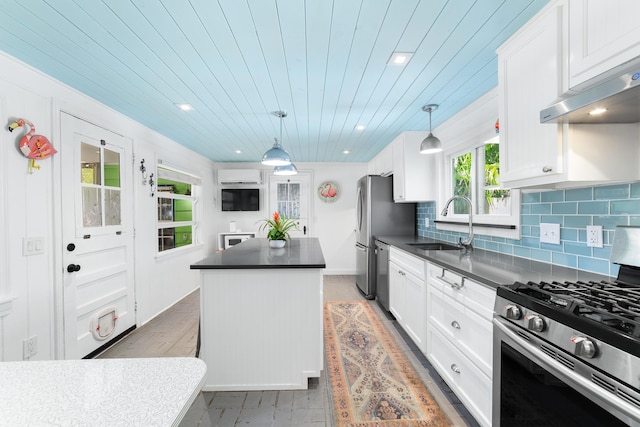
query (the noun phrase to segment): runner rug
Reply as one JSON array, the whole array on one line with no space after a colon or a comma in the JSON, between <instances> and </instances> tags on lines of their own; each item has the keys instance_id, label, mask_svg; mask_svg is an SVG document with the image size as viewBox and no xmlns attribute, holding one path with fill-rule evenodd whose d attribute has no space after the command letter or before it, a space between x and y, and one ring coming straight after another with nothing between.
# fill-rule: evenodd
<instances>
[{"instance_id":1,"label":"runner rug","mask_svg":"<svg viewBox=\"0 0 640 427\"><path fill-rule=\"evenodd\" d=\"M326 302L324 306L324 325L326 368L329 376L329 389L335 427L395 427L450 426L450 422L434 400L417 373L398 348L391 336L368 303L364 301L350 301L348 302Z\"/></svg>"}]
</instances>

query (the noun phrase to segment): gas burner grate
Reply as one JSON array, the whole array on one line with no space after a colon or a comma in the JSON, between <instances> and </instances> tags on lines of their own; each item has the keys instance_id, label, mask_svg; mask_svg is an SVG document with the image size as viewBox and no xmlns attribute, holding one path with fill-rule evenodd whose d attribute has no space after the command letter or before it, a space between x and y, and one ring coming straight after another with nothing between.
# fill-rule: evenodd
<instances>
[{"instance_id":1,"label":"gas burner grate","mask_svg":"<svg viewBox=\"0 0 640 427\"><path fill-rule=\"evenodd\" d=\"M530 298L553 308L571 312L573 314L634 337L640 337L640 285L635 284L602 281L598 282L592 281L560 282L556 281L548 282L540 282L516 283L512 288L515 292L526 295Z\"/></svg>"}]
</instances>

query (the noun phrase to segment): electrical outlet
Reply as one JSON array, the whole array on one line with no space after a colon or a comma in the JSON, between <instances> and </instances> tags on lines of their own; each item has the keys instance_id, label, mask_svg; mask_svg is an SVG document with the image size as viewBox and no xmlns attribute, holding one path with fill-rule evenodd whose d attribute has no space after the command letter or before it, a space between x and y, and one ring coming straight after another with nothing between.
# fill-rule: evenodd
<instances>
[{"instance_id":1,"label":"electrical outlet","mask_svg":"<svg viewBox=\"0 0 640 427\"><path fill-rule=\"evenodd\" d=\"M24 340L23 341L23 358L24 360L28 359L33 356L37 353L37 336L33 336Z\"/></svg>"},{"instance_id":2,"label":"electrical outlet","mask_svg":"<svg viewBox=\"0 0 640 427\"><path fill-rule=\"evenodd\" d=\"M425 228L429 228L429 218L425 218L424 225Z\"/></svg>"},{"instance_id":3,"label":"electrical outlet","mask_svg":"<svg viewBox=\"0 0 640 427\"><path fill-rule=\"evenodd\" d=\"M603 228L599 224L594 226L586 226L587 242L587 246L591 247L595 247L602 248L603 246Z\"/></svg>"},{"instance_id":4,"label":"electrical outlet","mask_svg":"<svg viewBox=\"0 0 640 427\"><path fill-rule=\"evenodd\" d=\"M540 243L560 244L560 225L551 223L540 223Z\"/></svg>"}]
</instances>

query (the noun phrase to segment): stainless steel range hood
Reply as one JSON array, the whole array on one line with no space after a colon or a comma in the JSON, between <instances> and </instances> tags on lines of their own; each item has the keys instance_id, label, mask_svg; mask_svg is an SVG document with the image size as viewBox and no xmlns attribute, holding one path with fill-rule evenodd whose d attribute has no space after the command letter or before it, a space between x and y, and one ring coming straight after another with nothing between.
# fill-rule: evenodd
<instances>
[{"instance_id":1,"label":"stainless steel range hood","mask_svg":"<svg viewBox=\"0 0 640 427\"><path fill-rule=\"evenodd\" d=\"M573 95L563 96L558 102L540 111L540 123L551 122L582 124L623 123L633 123L640 122L640 66L636 66L634 69L623 72L601 83ZM605 108L606 112L596 115L589 114L596 108Z\"/></svg>"}]
</instances>

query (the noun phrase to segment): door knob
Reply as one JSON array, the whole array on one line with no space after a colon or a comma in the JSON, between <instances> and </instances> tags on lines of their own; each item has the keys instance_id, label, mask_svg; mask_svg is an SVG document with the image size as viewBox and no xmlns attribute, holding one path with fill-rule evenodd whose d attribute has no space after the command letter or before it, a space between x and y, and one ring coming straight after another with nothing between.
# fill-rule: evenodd
<instances>
[{"instance_id":1,"label":"door knob","mask_svg":"<svg viewBox=\"0 0 640 427\"><path fill-rule=\"evenodd\" d=\"M81 266L79 265L73 264L69 264L67 267L67 272L71 273L79 271L81 268Z\"/></svg>"}]
</instances>

